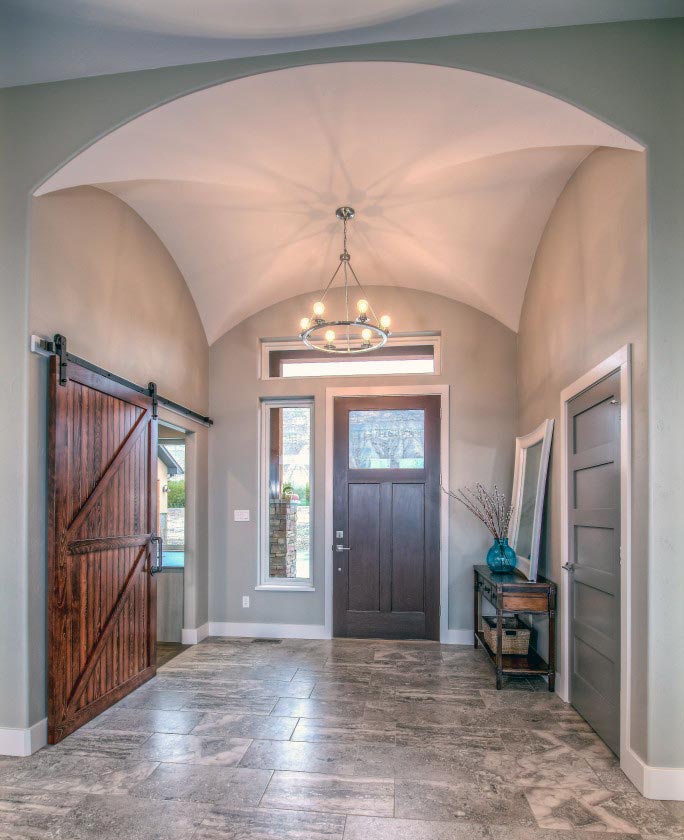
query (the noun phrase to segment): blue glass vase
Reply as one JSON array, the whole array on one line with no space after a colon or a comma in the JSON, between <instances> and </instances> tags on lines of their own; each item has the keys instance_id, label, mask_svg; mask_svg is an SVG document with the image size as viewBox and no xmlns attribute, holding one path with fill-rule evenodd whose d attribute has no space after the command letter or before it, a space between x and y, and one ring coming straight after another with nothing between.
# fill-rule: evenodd
<instances>
[{"instance_id":1,"label":"blue glass vase","mask_svg":"<svg viewBox=\"0 0 684 840\"><path fill-rule=\"evenodd\" d=\"M512 547L509 546L508 537L501 540L495 539L493 544L487 553L486 562L492 572L497 573L512 572L516 565L516 554Z\"/></svg>"}]
</instances>

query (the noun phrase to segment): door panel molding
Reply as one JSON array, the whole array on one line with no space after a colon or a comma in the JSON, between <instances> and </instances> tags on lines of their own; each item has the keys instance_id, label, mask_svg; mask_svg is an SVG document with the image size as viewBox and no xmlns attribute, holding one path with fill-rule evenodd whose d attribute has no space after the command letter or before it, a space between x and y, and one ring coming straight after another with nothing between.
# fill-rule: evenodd
<instances>
[{"instance_id":1,"label":"door panel molding","mask_svg":"<svg viewBox=\"0 0 684 840\"><path fill-rule=\"evenodd\" d=\"M334 541L333 534L334 400L338 397L407 396L435 395L440 397L440 473L448 481L449 471L449 385L433 385L427 384L414 386L350 387L326 388L325 437L325 626L326 637L333 637L333 570L334 558L332 547ZM442 643L464 643L453 636L460 631L448 630L448 558L449 530L448 497L440 492L440 598L439 638Z\"/></svg>"},{"instance_id":2,"label":"door panel molding","mask_svg":"<svg viewBox=\"0 0 684 840\"><path fill-rule=\"evenodd\" d=\"M571 430L569 422L569 403L602 380L619 371L621 396L620 413L620 530L621 552L620 586L620 766L633 781L634 753L630 745L631 687L631 602L631 489L632 485L631 428L631 345L627 344L607 358L562 391L560 401L561 505L561 564L565 565L575 560L570 555L570 529L575 522L569 511L569 477L571 466L568 453ZM570 701L570 609L569 588L571 584L570 573L562 569L559 590L561 610L561 669L557 683L557 692L566 703ZM601 527L601 516L585 517L581 523Z\"/></svg>"}]
</instances>

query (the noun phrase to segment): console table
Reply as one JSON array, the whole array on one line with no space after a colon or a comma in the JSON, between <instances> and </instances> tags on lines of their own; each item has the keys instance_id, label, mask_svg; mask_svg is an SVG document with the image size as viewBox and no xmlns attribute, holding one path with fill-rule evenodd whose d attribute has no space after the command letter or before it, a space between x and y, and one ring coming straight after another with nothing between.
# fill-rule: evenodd
<instances>
[{"instance_id":1,"label":"console table","mask_svg":"<svg viewBox=\"0 0 684 840\"><path fill-rule=\"evenodd\" d=\"M549 692L555 690L555 632L556 584L543 578L531 583L520 572L494 573L485 565L474 566L474 647L481 643L495 667L496 673L496 688L501 690L503 675L544 675L548 677ZM545 661L531 646L526 656L502 654L503 620L504 612L542 614L547 615L549 626L549 663ZM495 607L497 620L497 652L492 651L486 642L481 627L482 597Z\"/></svg>"}]
</instances>

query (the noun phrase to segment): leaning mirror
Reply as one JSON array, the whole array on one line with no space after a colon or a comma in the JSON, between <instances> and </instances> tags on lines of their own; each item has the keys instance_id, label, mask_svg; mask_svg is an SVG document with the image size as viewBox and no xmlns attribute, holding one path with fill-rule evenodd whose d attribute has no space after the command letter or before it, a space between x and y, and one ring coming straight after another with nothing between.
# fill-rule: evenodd
<instances>
[{"instance_id":1,"label":"leaning mirror","mask_svg":"<svg viewBox=\"0 0 684 840\"><path fill-rule=\"evenodd\" d=\"M537 577L542 518L545 496L547 476L553 429L553 419L547 419L536 429L527 435L516 438L515 464L513 488L511 498L513 509L510 530L510 543L516 552L518 569L531 581L535 581Z\"/></svg>"}]
</instances>

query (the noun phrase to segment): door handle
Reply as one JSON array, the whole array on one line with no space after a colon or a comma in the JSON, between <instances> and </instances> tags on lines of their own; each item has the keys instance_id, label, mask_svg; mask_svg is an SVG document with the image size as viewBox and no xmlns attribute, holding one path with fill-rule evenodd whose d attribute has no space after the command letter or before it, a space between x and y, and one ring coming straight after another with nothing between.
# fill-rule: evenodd
<instances>
[{"instance_id":1,"label":"door handle","mask_svg":"<svg viewBox=\"0 0 684 840\"><path fill-rule=\"evenodd\" d=\"M576 564L572 563L567 563L562 565L562 568L567 571L569 571L569 572L574 570L576 566Z\"/></svg>"},{"instance_id":2,"label":"door handle","mask_svg":"<svg viewBox=\"0 0 684 840\"><path fill-rule=\"evenodd\" d=\"M163 570L163 540L161 536L155 536L150 537L150 543L156 543L157 547L157 553L156 555L157 565L150 565L149 570L150 574L153 576Z\"/></svg>"},{"instance_id":3,"label":"door handle","mask_svg":"<svg viewBox=\"0 0 684 840\"><path fill-rule=\"evenodd\" d=\"M334 546L335 551L337 552L350 551L351 549L340 544L338 544Z\"/></svg>"}]
</instances>

